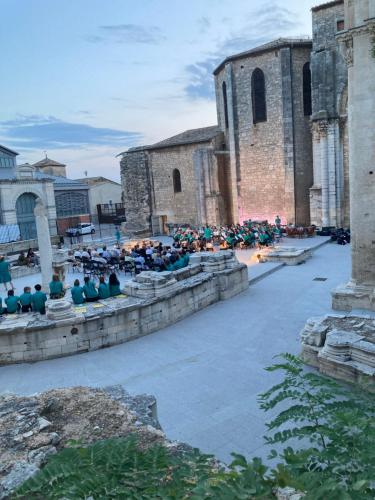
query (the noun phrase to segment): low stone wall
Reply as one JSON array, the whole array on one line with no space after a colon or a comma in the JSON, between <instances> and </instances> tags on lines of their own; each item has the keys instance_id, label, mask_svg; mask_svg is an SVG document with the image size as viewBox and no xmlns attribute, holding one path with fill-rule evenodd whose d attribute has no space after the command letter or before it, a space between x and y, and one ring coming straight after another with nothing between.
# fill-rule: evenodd
<instances>
[{"instance_id":1,"label":"low stone wall","mask_svg":"<svg viewBox=\"0 0 375 500\"><path fill-rule=\"evenodd\" d=\"M33 267L25 266L12 266L11 269L11 273L12 279L15 279L39 273L41 272L40 266L38 265L36 266L31 266Z\"/></svg>"},{"instance_id":2,"label":"low stone wall","mask_svg":"<svg viewBox=\"0 0 375 500\"><path fill-rule=\"evenodd\" d=\"M13 242L0 244L0 255L19 253L22 251L27 252L28 249L31 248L34 250L38 250L38 242L37 238L32 240L24 240ZM59 242L59 236L57 235L51 237L51 241L52 245L57 245Z\"/></svg>"},{"instance_id":3,"label":"low stone wall","mask_svg":"<svg viewBox=\"0 0 375 500\"><path fill-rule=\"evenodd\" d=\"M52 320L38 314L10 315L0 323L0 364L7 364L36 361L94 350L118 344L149 334L174 323L214 303L231 297L247 289L249 285L247 267L237 261L232 251L212 253L201 253L193 256L191 265L178 271L158 273L154 272L143 272L127 283L126 290L127 296L105 300L75 308L75 312L68 319Z\"/></svg>"},{"instance_id":4,"label":"low stone wall","mask_svg":"<svg viewBox=\"0 0 375 500\"><path fill-rule=\"evenodd\" d=\"M338 314L321 317L310 318L301 333L302 347L302 358L306 363L319 369L320 373L342 380L364 386L370 390L375 391L375 319L369 316L351 316Z\"/></svg>"}]
</instances>

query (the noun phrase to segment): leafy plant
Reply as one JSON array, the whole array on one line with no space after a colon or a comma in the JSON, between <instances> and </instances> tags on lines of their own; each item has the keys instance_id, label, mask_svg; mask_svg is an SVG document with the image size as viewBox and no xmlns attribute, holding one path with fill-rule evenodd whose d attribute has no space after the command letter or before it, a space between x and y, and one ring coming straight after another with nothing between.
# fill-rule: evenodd
<instances>
[{"instance_id":1,"label":"leafy plant","mask_svg":"<svg viewBox=\"0 0 375 500\"><path fill-rule=\"evenodd\" d=\"M285 374L284 380L260 396L260 407L266 411L270 410L281 404L287 407L276 416L268 425L270 434L265 440L271 445L300 441L296 451L290 446L284 449L280 456L283 461L273 472L276 484L286 484L307 492L307 498L322 499L375 498L375 395L351 388L347 388L330 379L306 370L301 359L285 353L280 363L267 368L268 371L282 370ZM279 455L275 450L270 454L274 458Z\"/></svg>"},{"instance_id":2,"label":"leafy plant","mask_svg":"<svg viewBox=\"0 0 375 500\"><path fill-rule=\"evenodd\" d=\"M144 450L140 450L136 436L121 439L112 439L98 442L91 446L83 447L66 448L51 458L47 465L35 476L28 480L18 489L13 498L33 499L37 498L60 499L104 499L123 498L128 500L151 499L192 499L199 500L203 498L220 499L271 498L272 483L265 476L267 469L258 459L248 464L243 456L237 455L231 467L227 470L214 466L211 456L201 454L197 449L189 453L171 453L164 446L157 445Z\"/></svg>"}]
</instances>

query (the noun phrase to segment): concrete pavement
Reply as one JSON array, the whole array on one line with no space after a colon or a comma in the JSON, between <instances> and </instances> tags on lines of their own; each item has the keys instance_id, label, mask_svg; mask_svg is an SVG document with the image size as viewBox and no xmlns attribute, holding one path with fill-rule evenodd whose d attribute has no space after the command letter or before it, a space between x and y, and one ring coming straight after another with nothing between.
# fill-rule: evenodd
<instances>
[{"instance_id":1,"label":"concrete pavement","mask_svg":"<svg viewBox=\"0 0 375 500\"><path fill-rule=\"evenodd\" d=\"M286 266L251 286L248 291L227 301L216 304L172 326L153 334L122 345L103 350L39 363L0 367L0 391L30 394L52 388L79 385L102 386L121 383L130 393L149 393L157 397L160 422L168 437L186 442L216 455L224 461L229 460L231 450L250 456L267 456L262 437L265 432L265 422L270 418L257 407L257 395L279 381L281 374L264 372L264 367L272 364L274 355L284 352L299 353L299 333L308 317L329 313L330 309L330 290L350 277L350 246L327 244L316 251L307 263L294 267ZM315 277L326 278L326 281L314 281Z\"/></svg>"}]
</instances>

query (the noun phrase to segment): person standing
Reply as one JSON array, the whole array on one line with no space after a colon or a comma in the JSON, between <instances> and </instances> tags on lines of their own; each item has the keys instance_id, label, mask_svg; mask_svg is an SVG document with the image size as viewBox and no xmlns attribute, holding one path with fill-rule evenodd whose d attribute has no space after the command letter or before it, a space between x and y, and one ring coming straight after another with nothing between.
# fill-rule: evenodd
<instances>
[{"instance_id":1,"label":"person standing","mask_svg":"<svg viewBox=\"0 0 375 500\"><path fill-rule=\"evenodd\" d=\"M120 246L121 234L118 227L116 227L115 235L116 241L118 247Z\"/></svg>"},{"instance_id":2,"label":"person standing","mask_svg":"<svg viewBox=\"0 0 375 500\"><path fill-rule=\"evenodd\" d=\"M7 283L10 283L11 288L13 291L14 287L12 281L11 282L10 266L9 262L5 260L5 259L4 255L0 256L0 283L3 283L6 291L8 290L7 285Z\"/></svg>"}]
</instances>

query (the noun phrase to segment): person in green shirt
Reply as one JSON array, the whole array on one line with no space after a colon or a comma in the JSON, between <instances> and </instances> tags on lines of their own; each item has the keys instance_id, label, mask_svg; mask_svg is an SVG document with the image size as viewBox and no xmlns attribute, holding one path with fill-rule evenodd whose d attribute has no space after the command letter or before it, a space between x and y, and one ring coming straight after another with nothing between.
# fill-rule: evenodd
<instances>
[{"instance_id":1,"label":"person in green shirt","mask_svg":"<svg viewBox=\"0 0 375 500\"><path fill-rule=\"evenodd\" d=\"M211 241L212 237L212 231L210 227L209 226L206 226L205 230L204 228L204 237L206 240L207 241Z\"/></svg>"},{"instance_id":2,"label":"person in green shirt","mask_svg":"<svg viewBox=\"0 0 375 500\"><path fill-rule=\"evenodd\" d=\"M99 278L99 286L98 291L100 299L106 299L110 297L110 292L108 284L105 281L104 275Z\"/></svg>"},{"instance_id":3,"label":"person in green shirt","mask_svg":"<svg viewBox=\"0 0 375 500\"><path fill-rule=\"evenodd\" d=\"M24 292L20 297L20 301L21 307L23 312L27 313L32 311L32 307L31 302L32 304L32 299L31 288L29 287L24 287Z\"/></svg>"},{"instance_id":4,"label":"person in green shirt","mask_svg":"<svg viewBox=\"0 0 375 500\"><path fill-rule=\"evenodd\" d=\"M71 289L71 294L73 302L75 305L79 305L84 303L85 302L84 293L83 287L80 286L80 282L77 278L74 282L74 286Z\"/></svg>"},{"instance_id":5,"label":"person in green shirt","mask_svg":"<svg viewBox=\"0 0 375 500\"><path fill-rule=\"evenodd\" d=\"M0 256L0 283L3 283L6 291L7 291L7 283L9 282L12 289L14 288L13 284L11 280L11 275L9 269L10 265L8 261L5 260L4 256Z\"/></svg>"},{"instance_id":6,"label":"person in green shirt","mask_svg":"<svg viewBox=\"0 0 375 500\"><path fill-rule=\"evenodd\" d=\"M64 286L63 283L60 281L59 276L55 274L52 279L52 280L49 285L50 291L50 298L53 299L59 299L65 296Z\"/></svg>"},{"instance_id":7,"label":"person in green shirt","mask_svg":"<svg viewBox=\"0 0 375 500\"><path fill-rule=\"evenodd\" d=\"M111 297L122 294L121 293L120 286L120 283L115 273L111 273L109 277L109 289L110 295Z\"/></svg>"},{"instance_id":8,"label":"person in green shirt","mask_svg":"<svg viewBox=\"0 0 375 500\"><path fill-rule=\"evenodd\" d=\"M94 283L92 282L88 276L87 275L84 279L85 285L84 283L83 290L86 300L86 302L94 302L100 299L96 288Z\"/></svg>"},{"instance_id":9,"label":"person in green shirt","mask_svg":"<svg viewBox=\"0 0 375 500\"><path fill-rule=\"evenodd\" d=\"M43 315L46 313L45 304L47 300L47 295L43 292L41 290L42 288L40 284L38 284L34 286L35 290L36 290L32 296L32 309L34 312L38 312Z\"/></svg>"},{"instance_id":10,"label":"person in green shirt","mask_svg":"<svg viewBox=\"0 0 375 500\"><path fill-rule=\"evenodd\" d=\"M8 293L8 297L5 299L5 303L7 307L5 312L12 314L12 313L16 313L20 309L19 298L19 297L14 295L14 290L9 290Z\"/></svg>"}]
</instances>

